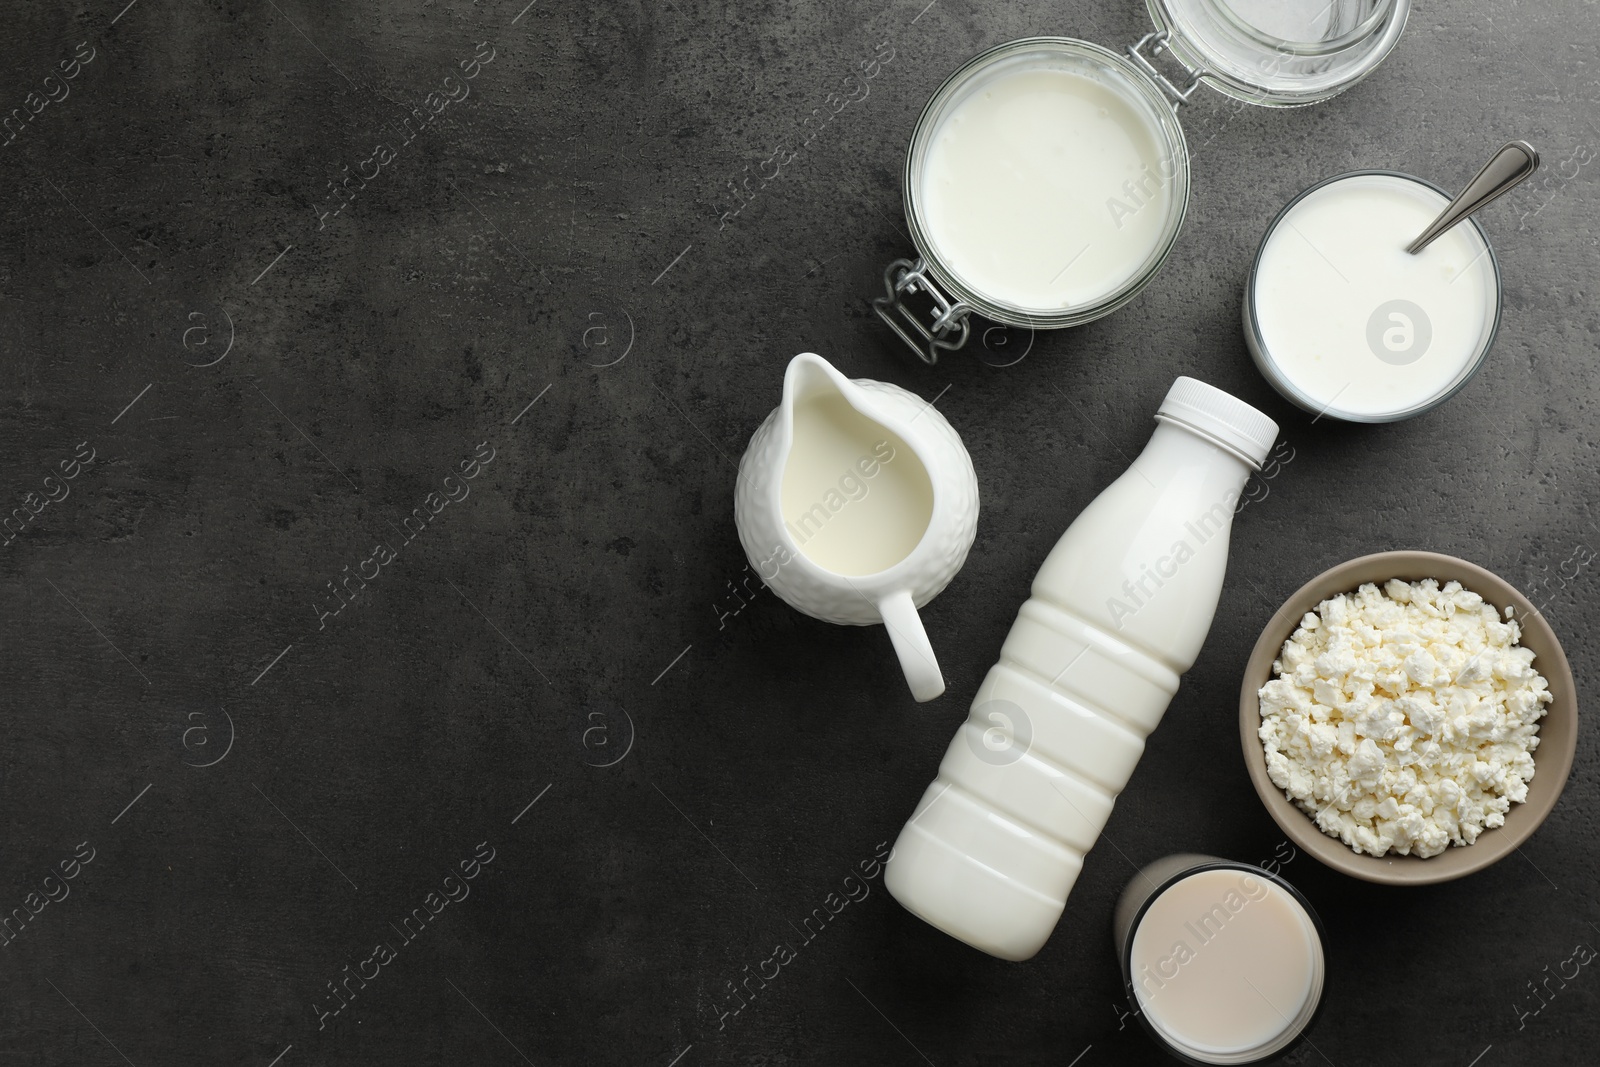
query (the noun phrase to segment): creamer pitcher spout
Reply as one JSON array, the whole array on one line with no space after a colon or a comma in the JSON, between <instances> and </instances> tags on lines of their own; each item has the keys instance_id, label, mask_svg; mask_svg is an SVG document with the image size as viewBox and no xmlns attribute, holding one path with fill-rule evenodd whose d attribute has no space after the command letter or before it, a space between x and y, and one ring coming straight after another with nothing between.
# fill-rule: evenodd
<instances>
[{"instance_id":1,"label":"creamer pitcher spout","mask_svg":"<svg viewBox=\"0 0 1600 1067\"><path fill-rule=\"evenodd\" d=\"M797 355L790 361L785 374L782 398L778 411L781 424L786 432L786 441L792 442L793 419L796 406L807 402L824 400L831 396L839 396L855 410L875 420L879 417L879 413L868 392L847 378L820 355L808 352Z\"/></svg>"}]
</instances>

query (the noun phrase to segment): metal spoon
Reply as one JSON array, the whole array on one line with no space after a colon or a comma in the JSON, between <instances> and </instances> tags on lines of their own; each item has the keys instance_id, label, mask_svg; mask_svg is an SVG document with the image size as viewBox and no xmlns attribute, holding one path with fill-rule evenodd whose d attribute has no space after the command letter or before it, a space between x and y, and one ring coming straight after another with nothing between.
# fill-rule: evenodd
<instances>
[{"instance_id":1,"label":"metal spoon","mask_svg":"<svg viewBox=\"0 0 1600 1067\"><path fill-rule=\"evenodd\" d=\"M1511 141L1498 150L1478 174L1444 210L1405 250L1413 255L1419 253L1438 237L1461 221L1500 197L1533 174L1539 166L1538 152L1525 141Z\"/></svg>"}]
</instances>

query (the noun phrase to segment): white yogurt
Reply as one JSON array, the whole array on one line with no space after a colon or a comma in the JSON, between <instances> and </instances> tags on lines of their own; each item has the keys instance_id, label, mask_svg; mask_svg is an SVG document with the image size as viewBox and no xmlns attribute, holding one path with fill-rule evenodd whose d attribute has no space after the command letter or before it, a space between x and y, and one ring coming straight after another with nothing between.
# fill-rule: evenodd
<instances>
[{"instance_id":1,"label":"white yogurt","mask_svg":"<svg viewBox=\"0 0 1600 1067\"><path fill-rule=\"evenodd\" d=\"M1366 174L1337 179L1307 194L1287 211L1264 240L1246 300L1246 342L1274 385L1302 406L1334 416L1374 421L1415 413L1446 393L1475 369L1493 335L1501 297L1493 257L1478 228L1468 221L1449 230L1417 256L1404 249L1443 209L1448 199L1428 186L1398 175ZM1247 318L1253 310L1260 337L1254 337Z\"/></svg>"},{"instance_id":2,"label":"white yogurt","mask_svg":"<svg viewBox=\"0 0 1600 1067\"><path fill-rule=\"evenodd\" d=\"M944 115L930 140L918 188L929 237L942 263L976 291L1003 305L1047 313L1098 302L1139 275L1167 231L1176 161L1164 156L1160 130L1152 117L1120 90L1086 72L1043 66L1004 69L976 84Z\"/></svg>"}]
</instances>

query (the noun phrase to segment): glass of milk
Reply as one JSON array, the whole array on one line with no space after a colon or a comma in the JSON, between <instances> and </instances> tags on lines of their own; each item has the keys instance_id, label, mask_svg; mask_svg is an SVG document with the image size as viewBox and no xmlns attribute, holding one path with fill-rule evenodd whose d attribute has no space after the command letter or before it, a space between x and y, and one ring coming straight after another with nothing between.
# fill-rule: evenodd
<instances>
[{"instance_id":1,"label":"glass of milk","mask_svg":"<svg viewBox=\"0 0 1600 1067\"><path fill-rule=\"evenodd\" d=\"M1090 322L1127 304L1153 279L1178 237L1190 198L1190 158L1177 110L1203 84L1251 105L1294 106L1329 99L1368 75L1393 48L1408 16L1409 0L1147 0L1156 29L1120 51L1068 37L1032 37L1001 44L970 59L941 84L925 107L912 134L904 171L904 208L918 259L897 259L885 270L885 294L873 301L878 316L928 362L967 342L972 315L1015 328L1054 329ZM932 312L907 303L913 295Z\"/></svg>"},{"instance_id":2,"label":"glass of milk","mask_svg":"<svg viewBox=\"0 0 1600 1067\"><path fill-rule=\"evenodd\" d=\"M1326 970L1324 935L1319 919L1305 898L1283 879L1260 868L1203 855L1182 854L1156 861L1134 876L1119 899L1113 921L1113 932L1130 1006L1152 1038L1170 1054L1189 1064L1253 1064L1281 1056L1301 1040L1320 1010Z\"/></svg>"},{"instance_id":3,"label":"glass of milk","mask_svg":"<svg viewBox=\"0 0 1600 1067\"><path fill-rule=\"evenodd\" d=\"M1463 387L1483 363L1497 331L1502 306L1499 264L1481 224L1473 217L1451 228L1416 256L1405 248L1450 202L1445 192L1418 178L1390 171L1363 171L1332 177L1307 189L1282 210L1268 228L1247 281L1243 303L1245 341L1259 369L1282 395L1314 415L1368 423L1398 421L1433 409Z\"/></svg>"}]
</instances>

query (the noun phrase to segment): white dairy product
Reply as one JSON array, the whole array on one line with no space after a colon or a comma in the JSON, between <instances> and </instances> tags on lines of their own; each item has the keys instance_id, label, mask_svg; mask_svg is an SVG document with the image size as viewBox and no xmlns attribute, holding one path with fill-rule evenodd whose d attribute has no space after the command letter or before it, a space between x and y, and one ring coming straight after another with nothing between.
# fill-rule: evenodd
<instances>
[{"instance_id":1,"label":"white dairy product","mask_svg":"<svg viewBox=\"0 0 1600 1067\"><path fill-rule=\"evenodd\" d=\"M1279 1048L1303 1026L1321 994L1324 971L1322 945L1309 914L1287 890L1260 874L1230 868L1203 870L1172 883L1150 902L1133 933L1128 971L1138 1006L1154 1029L1183 1052L1203 1062L1230 1063L1255 1061L1254 1053Z\"/></svg>"},{"instance_id":2,"label":"white dairy product","mask_svg":"<svg viewBox=\"0 0 1600 1067\"><path fill-rule=\"evenodd\" d=\"M1091 304L1121 288L1139 273L1161 239L1169 217L1174 160L1164 159L1160 129L1142 107L1106 80L1041 61L1042 66L1004 70L977 85L945 115L932 135L918 190L929 236L942 262L975 290L1005 305L1044 312Z\"/></svg>"},{"instance_id":3,"label":"white dairy product","mask_svg":"<svg viewBox=\"0 0 1600 1067\"><path fill-rule=\"evenodd\" d=\"M1203 643L1215 613L1224 577L1232 517L1244 483L1276 440L1277 424L1257 410L1203 382L1179 377L1160 407L1157 428L1138 460L1079 515L1046 558L993 667L979 688L970 714L947 749L938 774L899 836L885 875L887 888L909 910L948 933L1001 959L1027 959L1039 950L1055 926L1087 852L1093 847L1153 730Z\"/></svg>"},{"instance_id":4,"label":"white dairy product","mask_svg":"<svg viewBox=\"0 0 1600 1067\"><path fill-rule=\"evenodd\" d=\"M900 562L915 549L929 526L934 504L930 475L911 448L893 432L859 412L839 392L825 392L797 402L793 414L793 444L784 469L781 490L782 514L786 527L803 554L825 569L848 577L879 573Z\"/></svg>"},{"instance_id":5,"label":"white dairy product","mask_svg":"<svg viewBox=\"0 0 1600 1067\"><path fill-rule=\"evenodd\" d=\"M1426 857L1475 841L1483 830L1500 826L1511 804L1526 799L1540 719L1552 698L1545 679L1533 668L1534 652L1518 645L1519 625L1458 583L1391 581L1380 591L1373 583L1328 600L1306 615L1274 664L1275 677L1260 690L1261 736L1271 779L1325 831L1358 851L1379 857L1389 851Z\"/></svg>"},{"instance_id":6,"label":"white dairy product","mask_svg":"<svg viewBox=\"0 0 1600 1067\"><path fill-rule=\"evenodd\" d=\"M1499 310L1499 287L1492 254L1476 227L1469 222L1453 227L1416 256L1404 249L1447 205L1446 197L1417 181L1391 174L1362 174L1342 178L1315 189L1288 210L1265 239L1246 299L1260 332L1259 345L1247 322L1246 337L1259 361L1268 362L1308 407L1337 416L1378 417L1413 410L1442 395L1472 370L1493 333Z\"/></svg>"}]
</instances>

